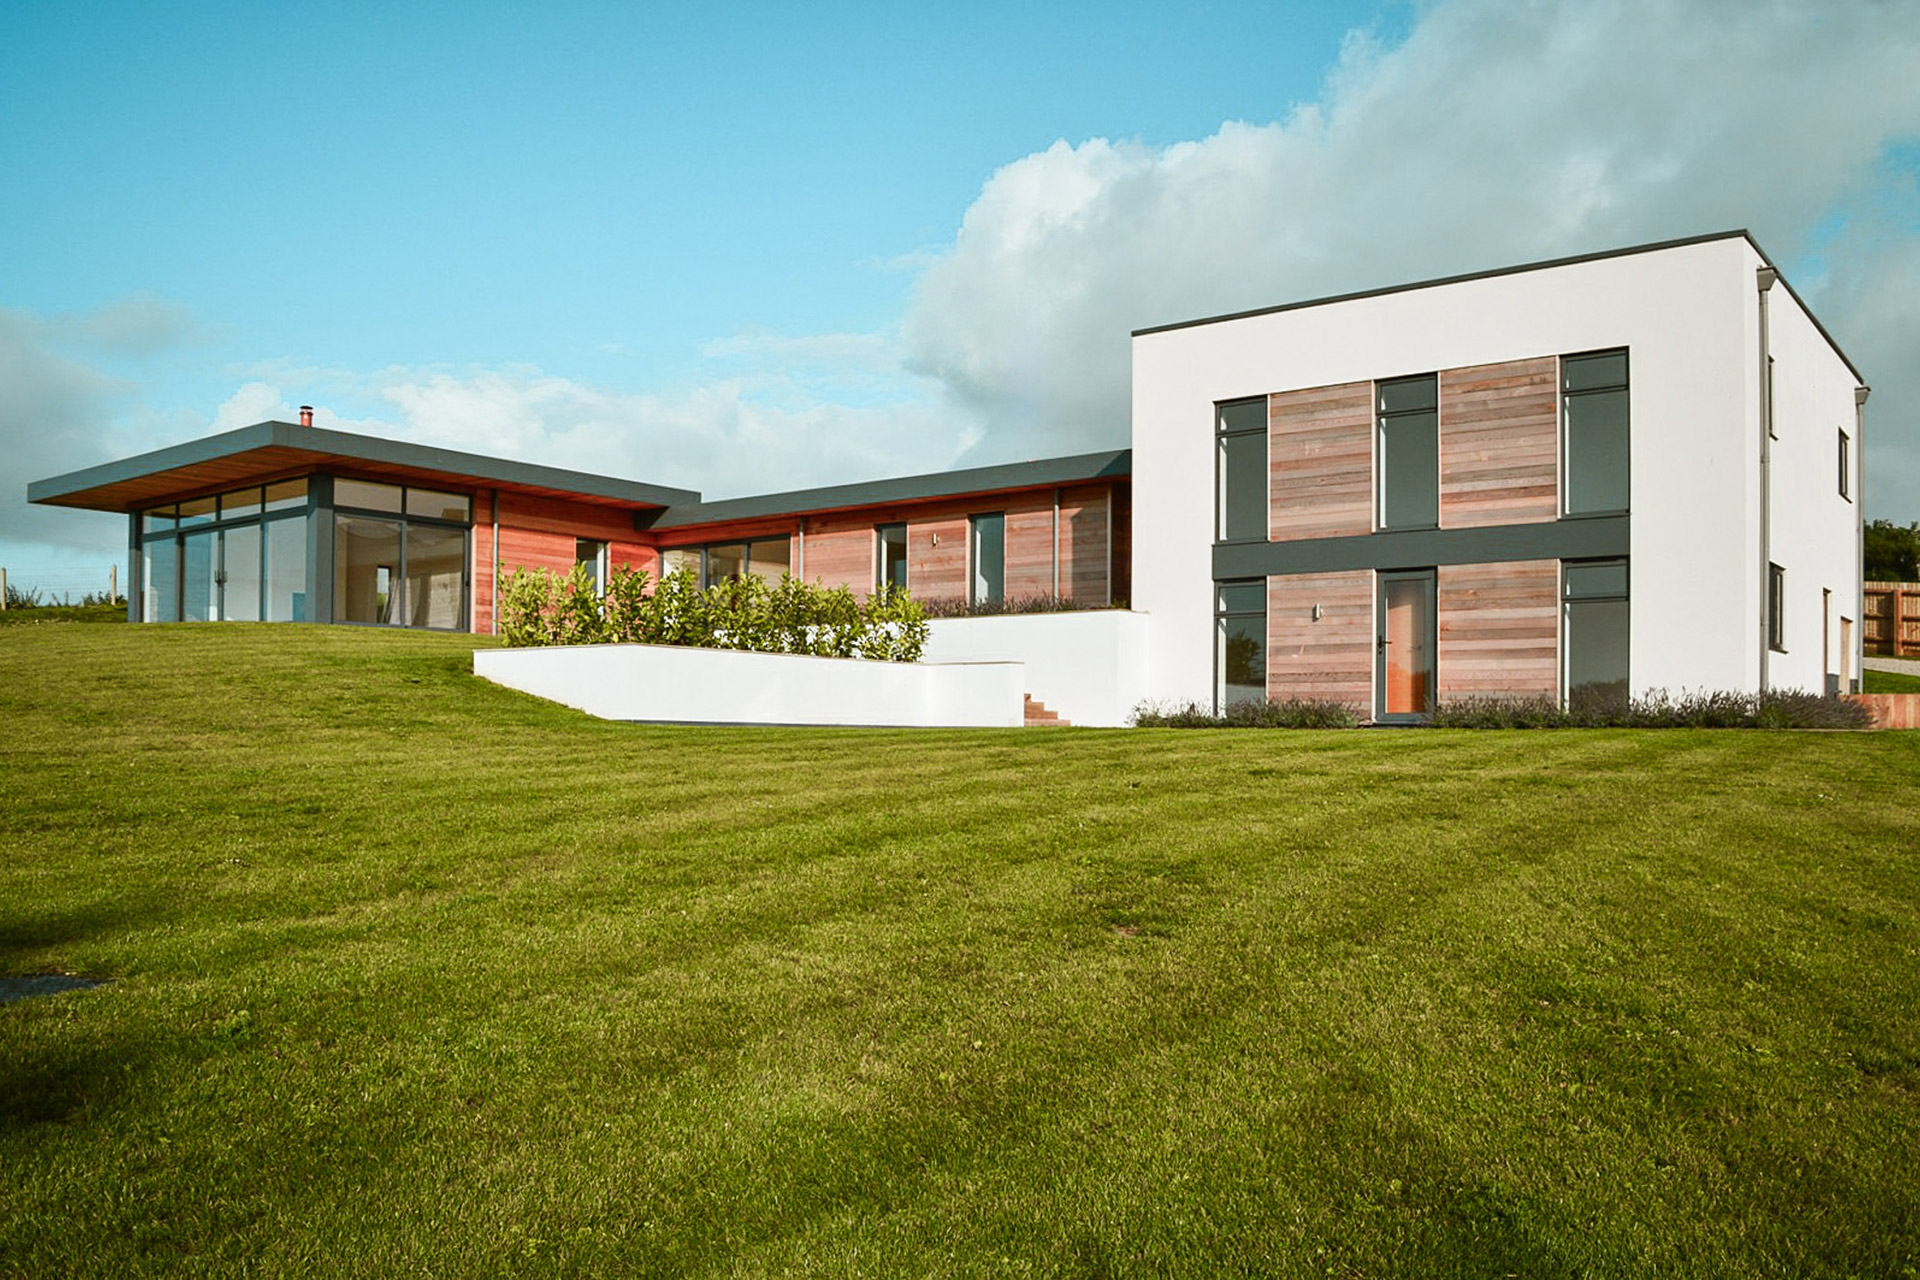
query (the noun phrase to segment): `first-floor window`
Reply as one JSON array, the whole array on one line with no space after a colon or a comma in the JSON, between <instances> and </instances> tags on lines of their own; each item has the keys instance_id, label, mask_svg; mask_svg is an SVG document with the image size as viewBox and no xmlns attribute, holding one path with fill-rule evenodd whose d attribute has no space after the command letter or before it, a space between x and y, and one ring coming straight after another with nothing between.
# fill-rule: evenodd
<instances>
[{"instance_id":1,"label":"first-floor window","mask_svg":"<svg viewBox=\"0 0 1920 1280\"><path fill-rule=\"evenodd\" d=\"M1004 597L1004 577L1005 557L1003 512L970 516L970 602L977 604L1001 601Z\"/></svg>"},{"instance_id":2,"label":"first-floor window","mask_svg":"<svg viewBox=\"0 0 1920 1280\"><path fill-rule=\"evenodd\" d=\"M1216 707L1220 710L1237 703L1266 701L1266 583L1262 580L1216 583Z\"/></svg>"},{"instance_id":3,"label":"first-floor window","mask_svg":"<svg viewBox=\"0 0 1920 1280\"><path fill-rule=\"evenodd\" d=\"M904 592L908 587L907 526L903 523L881 524L876 527L877 556L876 561L877 570L876 585L889 586Z\"/></svg>"},{"instance_id":4,"label":"first-floor window","mask_svg":"<svg viewBox=\"0 0 1920 1280\"><path fill-rule=\"evenodd\" d=\"M1784 569L1776 564L1769 564L1768 573L1767 617L1768 623L1768 644L1774 650L1784 652L1786 648L1785 641L1784 608Z\"/></svg>"},{"instance_id":5,"label":"first-floor window","mask_svg":"<svg viewBox=\"0 0 1920 1280\"><path fill-rule=\"evenodd\" d=\"M1562 567L1564 659L1566 699L1569 709L1623 706L1629 698L1629 600L1627 560L1567 561Z\"/></svg>"},{"instance_id":6,"label":"first-floor window","mask_svg":"<svg viewBox=\"0 0 1920 1280\"><path fill-rule=\"evenodd\" d=\"M1851 454L1849 434L1842 428L1838 433L1838 492L1841 497L1850 499Z\"/></svg>"}]
</instances>

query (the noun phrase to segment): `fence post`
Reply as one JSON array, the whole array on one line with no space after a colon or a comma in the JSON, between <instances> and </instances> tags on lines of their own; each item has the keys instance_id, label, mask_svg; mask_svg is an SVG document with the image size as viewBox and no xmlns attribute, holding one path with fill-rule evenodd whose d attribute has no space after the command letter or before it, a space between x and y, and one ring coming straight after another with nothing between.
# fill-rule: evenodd
<instances>
[{"instance_id":1,"label":"fence post","mask_svg":"<svg viewBox=\"0 0 1920 1280\"><path fill-rule=\"evenodd\" d=\"M4 611L7 607L7 579L5 567L0 567L0 611Z\"/></svg>"},{"instance_id":2,"label":"fence post","mask_svg":"<svg viewBox=\"0 0 1920 1280\"><path fill-rule=\"evenodd\" d=\"M109 588L108 603L112 604L118 600L117 578L117 563L110 565Z\"/></svg>"}]
</instances>

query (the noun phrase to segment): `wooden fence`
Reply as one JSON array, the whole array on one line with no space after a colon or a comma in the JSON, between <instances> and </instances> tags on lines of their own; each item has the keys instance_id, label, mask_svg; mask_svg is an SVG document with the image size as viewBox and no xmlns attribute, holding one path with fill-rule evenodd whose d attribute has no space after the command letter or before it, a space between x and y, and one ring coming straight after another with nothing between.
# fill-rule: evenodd
<instances>
[{"instance_id":1,"label":"wooden fence","mask_svg":"<svg viewBox=\"0 0 1920 1280\"><path fill-rule=\"evenodd\" d=\"M1864 586L1862 645L1867 653L1894 656L1920 656L1920 583L1866 582Z\"/></svg>"}]
</instances>

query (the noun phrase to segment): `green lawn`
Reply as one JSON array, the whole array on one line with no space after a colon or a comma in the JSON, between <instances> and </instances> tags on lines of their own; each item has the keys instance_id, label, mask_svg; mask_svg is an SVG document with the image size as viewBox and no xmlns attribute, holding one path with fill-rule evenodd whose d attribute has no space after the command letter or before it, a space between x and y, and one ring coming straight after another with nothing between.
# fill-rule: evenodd
<instances>
[{"instance_id":1,"label":"green lawn","mask_svg":"<svg viewBox=\"0 0 1920 1280\"><path fill-rule=\"evenodd\" d=\"M1916 672L1912 674L1905 672L1889 672L1869 669L1862 672L1862 691L1869 693L1920 693L1920 664L1916 664Z\"/></svg>"},{"instance_id":2,"label":"green lawn","mask_svg":"<svg viewBox=\"0 0 1920 1280\"><path fill-rule=\"evenodd\" d=\"M794 731L605 725L472 680L468 639L341 628L46 626L0 629L0 975L66 970L114 979L106 988L0 1005L0 1276L669 1275L1902 1276L1920 1269L1920 734L1705 732Z\"/></svg>"}]
</instances>

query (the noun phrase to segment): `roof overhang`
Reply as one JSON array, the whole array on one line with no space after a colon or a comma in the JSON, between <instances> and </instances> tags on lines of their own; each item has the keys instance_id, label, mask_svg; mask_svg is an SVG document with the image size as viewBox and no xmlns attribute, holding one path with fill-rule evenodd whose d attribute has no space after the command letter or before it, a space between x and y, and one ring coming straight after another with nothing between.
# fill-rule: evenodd
<instances>
[{"instance_id":1,"label":"roof overhang","mask_svg":"<svg viewBox=\"0 0 1920 1280\"><path fill-rule=\"evenodd\" d=\"M165 502L317 471L341 471L368 477L470 490L490 488L636 510L699 503L695 492L355 434L269 421L29 484L29 502L126 513Z\"/></svg>"},{"instance_id":2,"label":"roof overhang","mask_svg":"<svg viewBox=\"0 0 1920 1280\"><path fill-rule=\"evenodd\" d=\"M815 515L876 506L893 507L1019 490L1128 480L1131 474L1131 449L1117 450L707 502L673 506L666 511L636 515L636 527L655 532L783 516Z\"/></svg>"}]
</instances>

